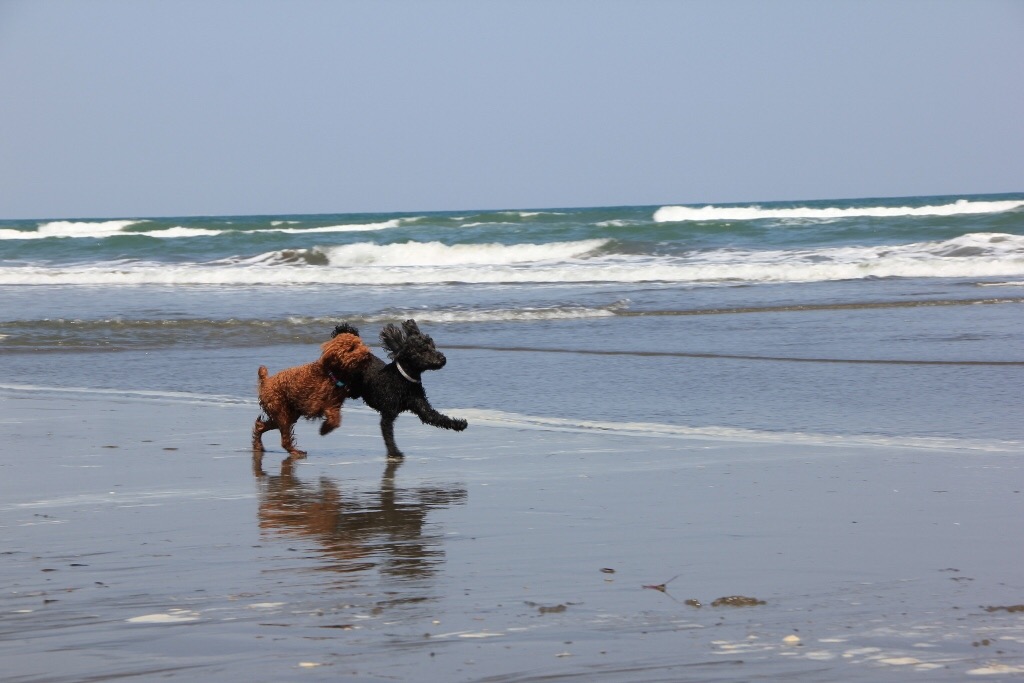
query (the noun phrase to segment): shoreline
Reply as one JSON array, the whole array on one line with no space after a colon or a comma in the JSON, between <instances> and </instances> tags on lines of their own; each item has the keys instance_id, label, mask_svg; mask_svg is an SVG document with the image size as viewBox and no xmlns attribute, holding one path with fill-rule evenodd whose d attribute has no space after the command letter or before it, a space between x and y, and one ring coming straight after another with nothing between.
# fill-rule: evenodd
<instances>
[{"instance_id":1,"label":"shoreline","mask_svg":"<svg viewBox=\"0 0 1024 683\"><path fill-rule=\"evenodd\" d=\"M0 391L5 454L0 456L0 528L7 564L0 649L8 676L29 682L158 675L184 680L330 679L491 681L572 680L629 681L685 677L703 680L790 679L889 681L929 672L929 680L1017 677L1024 672L1024 616L1012 609L1024 602L1024 585L1018 573L1023 505L1020 454L867 444L776 443L560 428L482 419L460 434L431 429L408 415L397 421L396 439L409 456L400 466L387 466L375 413L345 408L342 428L321 439L311 423L299 423L297 439L310 456L288 468L272 431L261 470L253 470L248 437L257 408L246 401L204 403L202 394L139 397L142 392ZM733 595L756 601L745 607L711 606Z\"/></svg>"}]
</instances>

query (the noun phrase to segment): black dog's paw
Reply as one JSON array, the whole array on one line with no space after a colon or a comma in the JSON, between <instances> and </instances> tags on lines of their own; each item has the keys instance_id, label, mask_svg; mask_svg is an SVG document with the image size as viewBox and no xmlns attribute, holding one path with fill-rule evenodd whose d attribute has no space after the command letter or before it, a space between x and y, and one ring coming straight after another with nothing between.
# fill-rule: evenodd
<instances>
[{"instance_id":1,"label":"black dog's paw","mask_svg":"<svg viewBox=\"0 0 1024 683\"><path fill-rule=\"evenodd\" d=\"M468 425L468 423L465 419L457 418L452 420L451 429L455 431L462 431L466 429Z\"/></svg>"}]
</instances>

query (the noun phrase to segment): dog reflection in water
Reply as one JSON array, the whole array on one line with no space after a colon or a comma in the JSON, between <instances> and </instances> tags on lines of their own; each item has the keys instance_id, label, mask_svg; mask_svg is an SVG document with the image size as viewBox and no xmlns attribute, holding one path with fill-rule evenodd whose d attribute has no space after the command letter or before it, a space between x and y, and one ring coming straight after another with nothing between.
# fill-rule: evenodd
<instances>
[{"instance_id":1,"label":"dog reflection in water","mask_svg":"<svg viewBox=\"0 0 1024 683\"><path fill-rule=\"evenodd\" d=\"M394 475L401 462L388 463L378 490L362 491L340 487L334 479L323 475L314 483L302 481L296 476L291 459L282 462L280 475L267 475L258 465L255 470L259 489L259 524L264 533L293 538L307 538L315 541L333 570L344 572L362 571L378 566L383 575L404 579L431 576L443 559L443 533L426 529L429 510L465 503L467 490L460 485L395 488Z\"/></svg>"}]
</instances>

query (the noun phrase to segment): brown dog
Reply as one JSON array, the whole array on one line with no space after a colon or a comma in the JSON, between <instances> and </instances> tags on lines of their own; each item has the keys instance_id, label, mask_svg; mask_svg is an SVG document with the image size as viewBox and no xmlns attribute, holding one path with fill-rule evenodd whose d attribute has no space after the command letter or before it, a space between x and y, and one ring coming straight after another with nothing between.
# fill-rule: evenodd
<instances>
[{"instance_id":1,"label":"brown dog","mask_svg":"<svg viewBox=\"0 0 1024 683\"><path fill-rule=\"evenodd\" d=\"M293 426L300 418L325 420L320 428L320 435L327 435L341 424L341 405L349 395L347 384L373 357L370 350L356 334L340 334L321 346L322 354L318 361L287 369L270 376L265 365L258 369L258 399L264 414L257 418L253 429L252 446L255 453L263 453L262 433L276 429L280 431L282 445L292 458L303 458L307 453L297 449L294 443Z\"/></svg>"}]
</instances>

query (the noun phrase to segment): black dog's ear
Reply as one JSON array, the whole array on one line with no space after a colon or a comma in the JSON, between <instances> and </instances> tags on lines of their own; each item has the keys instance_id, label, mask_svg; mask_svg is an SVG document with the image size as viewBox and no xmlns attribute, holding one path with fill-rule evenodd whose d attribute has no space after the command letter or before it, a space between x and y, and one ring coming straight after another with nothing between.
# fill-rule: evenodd
<instances>
[{"instance_id":1,"label":"black dog's ear","mask_svg":"<svg viewBox=\"0 0 1024 683\"><path fill-rule=\"evenodd\" d=\"M359 332L357 328L350 324L346 323L341 324L337 325L332 333L331 338L334 338L340 334L346 333L356 335L354 336L359 336Z\"/></svg>"},{"instance_id":2,"label":"black dog's ear","mask_svg":"<svg viewBox=\"0 0 1024 683\"><path fill-rule=\"evenodd\" d=\"M404 347L407 339L406 332L399 328L393 324L388 324L381 330L380 339L390 358L394 359L397 354L399 354Z\"/></svg>"},{"instance_id":3,"label":"black dog's ear","mask_svg":"<svg viewBox=\"0 0 1024 683\"><path fill-rule=\"evenodd\" d=\"M415 320L411 319L404 322L402 326L405 332L408 336L417 335L421 334L421 333Z\"/></svg>"}]
</instances>

